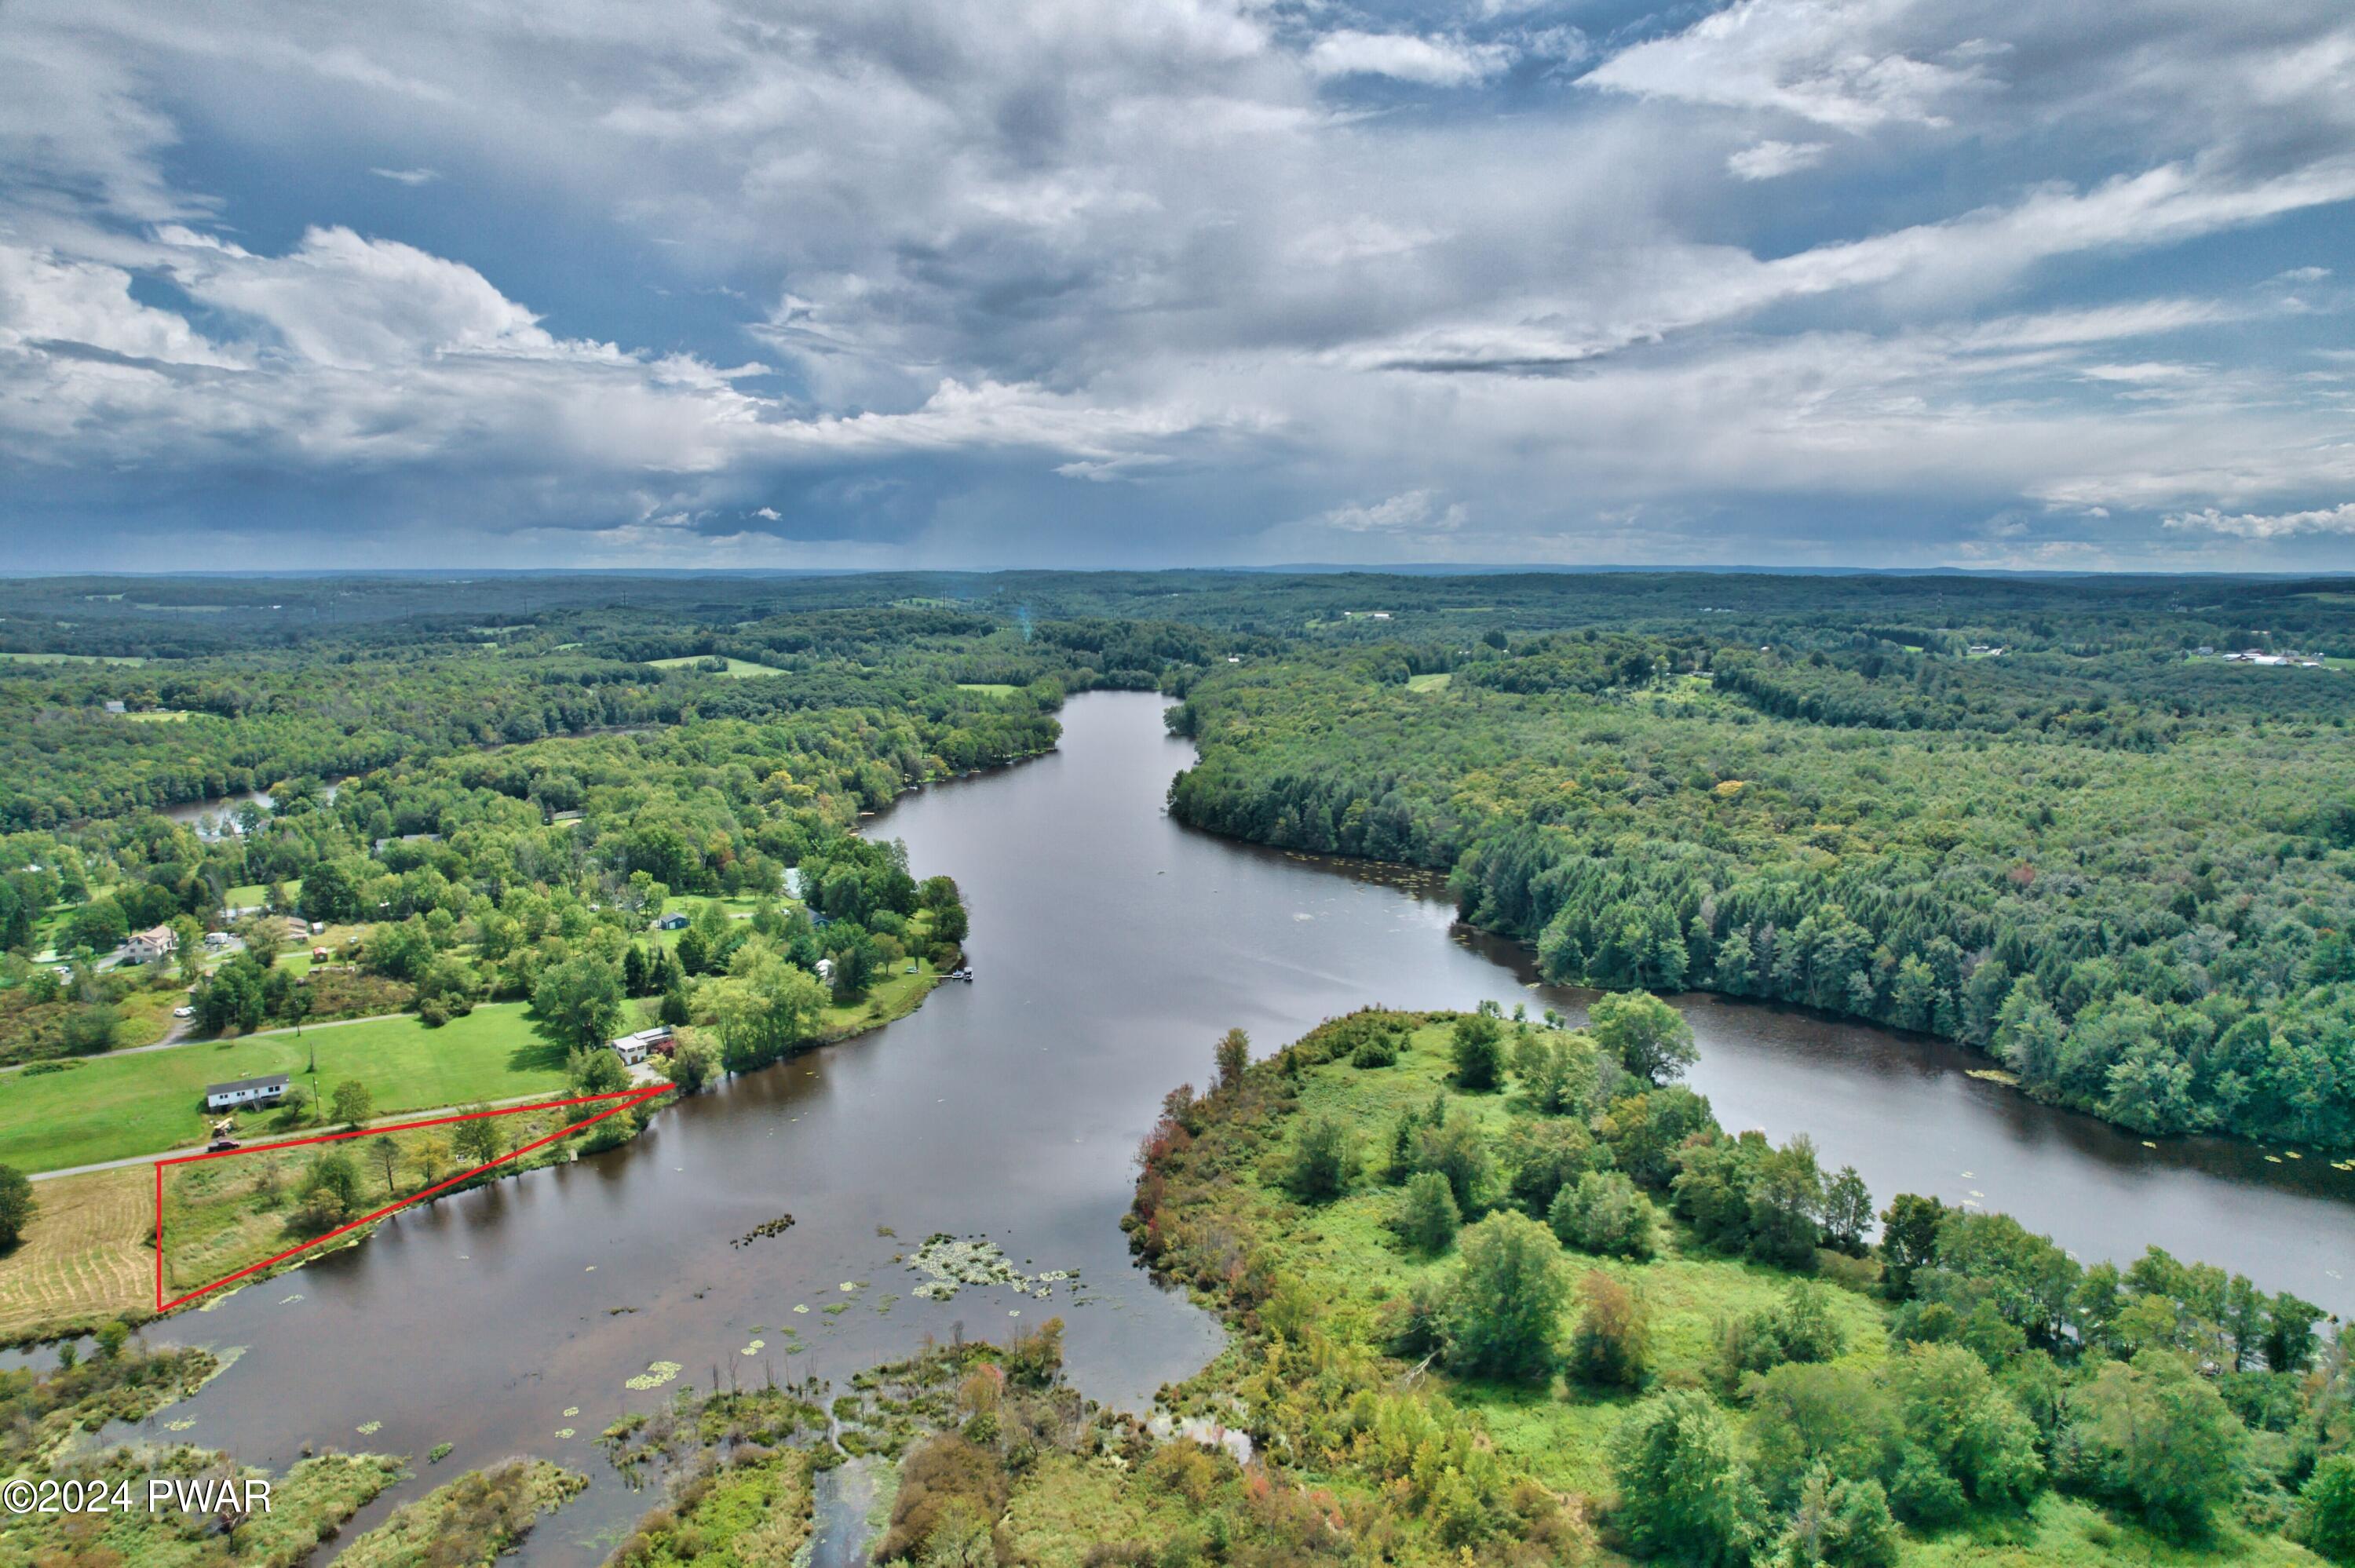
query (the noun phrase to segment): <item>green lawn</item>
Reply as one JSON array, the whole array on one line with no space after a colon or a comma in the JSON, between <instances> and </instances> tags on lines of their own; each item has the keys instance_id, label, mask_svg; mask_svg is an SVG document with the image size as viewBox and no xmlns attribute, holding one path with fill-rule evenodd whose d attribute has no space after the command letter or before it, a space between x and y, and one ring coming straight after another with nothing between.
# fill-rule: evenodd
<instances>
[{"instance_id":1,"label":"green lawn","mask_svg":"<svg viewBox=\"0 0 2355 1568\"><path fill-rule=\"evenodd\" d=\"M727 661L726 675L730 678L743 678L783 675L785 672L771 667L730 657ZM654 666L663 668L681 668L699 662L704 656L687 656L649 661Z\"/></svg>"},{"instance_id":2,"label":"green lawn","mask_svg":"<svg viewBox=\"0 0 2355 1568\"><path fill-rule=\"evenodd\" d=\"M199 1141L206 1129L200 1094L208 1083L304 1069L314 1046L322 1087L353 1077L371 1086L379 1115L510 1097L562 1087L564 1052L535 1033L521 1003L487 1004L436 1031L411 1018L311 1026L301 1037L277 1034L136 1054L86 1059L71 1072L0 1078L0 1162L34 1171L165 1151Z\"/></svg>"},{"instance_id":3,"label":"green lawn","mask_svg":"<svg viewBox=\"0 0 2355 1568\"><path fill-rule=\"evenodd\" d=\"M1410 676L1407 684L1409 690L1418 692L1433 692L1446 689L1452 682L1452 673L1438 673Z\"/></svg>"},{"instance_id":4,"label":"green lawn","mask_svg":"<svg viewBox=\"0 0 2355 1568\"><path fill-rule=\"evenodd\" d=\"M1001 683L958 683L958 689L984 694L995 697L1002 697L1010 695L1019 689L1013 684Z\"/></svg>"}]
</instances>

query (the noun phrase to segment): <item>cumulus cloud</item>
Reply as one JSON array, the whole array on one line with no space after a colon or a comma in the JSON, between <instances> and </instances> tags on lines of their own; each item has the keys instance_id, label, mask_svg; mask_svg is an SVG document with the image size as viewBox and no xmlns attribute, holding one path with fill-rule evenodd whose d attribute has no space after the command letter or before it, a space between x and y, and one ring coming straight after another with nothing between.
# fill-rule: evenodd
<instances>
[{"instance_id":1,"label":"cumulus cloud","mask_svg":"<svg viewBox=\"0 0 2355 1568\"><path fill-rule=\"evenodd\" d=\"M2224 514L2213 508L2167 516L2163 525L2171 530L2188 530L2226 535L2246 539L2266 540L2307 534L2343 535L2355 534L2355 502L2332 507L2272 514Z\"/></svg>"},{"instance_id":2,"label":"cumulus cloud","mask_svg":"<svg viewBox=\"0 0 2355 1568\"><path fill-rule=\"evenodd\" d=\"M1732 154L1727 160L1728 170L1738 178L1752 182L1774 179L1817 165L1828 150L1828 144L1821 142L1792 143L1769 139Z\"/></svg>"},{"instance_id":3,"label":"cumulus cloud","mask_svg":"<svg viewBox=\"0 0 2355 1568\"><path fill-rule=\"evenodd\" d=\"M1940 128L1951 123L1945 111L1959 96L1987 82L1979 48L1958 44L1944 59L1914 58L1897 48L1876 47L1875 33L1914 10L1913 0L1743 0L1674 36L1637 45L1608 60L1584 79L1595 87L1638 95L1736 108L1774 110L1835 129L1859 132L1895 120Z\"/></svg>"},{"instance_id":4,"label":"cumulus cloud","mask_svg":"<svg viewBox=\"0 0 2355 1568\"><path fill-rule=\"evenodd\" d=\"M1499 44L1472 44L1460 39L1401 34L1379 34L1346 29L1323 35L1307 51L1306 61L1313 73L1325 79L1369 74L1431 86L1458 87L1480 81L1509 66L1512 51Z\"/></svg>"},{"instance_id":5,"label":"cumulus cloud","mask_svg":"<svg viewBox=\"0 0 2355 1568\"><path fill-rule=\"evenodd\" d=\"M1344 505L1326 512L1321 518L1325 525L1348 533L1442 533L1458 530L1469 518L1469 510L1463 503L1453 503L1441 509L1431 491L1418 489L1399 493L1369 504Z\"/></svg>"}]
</instances>

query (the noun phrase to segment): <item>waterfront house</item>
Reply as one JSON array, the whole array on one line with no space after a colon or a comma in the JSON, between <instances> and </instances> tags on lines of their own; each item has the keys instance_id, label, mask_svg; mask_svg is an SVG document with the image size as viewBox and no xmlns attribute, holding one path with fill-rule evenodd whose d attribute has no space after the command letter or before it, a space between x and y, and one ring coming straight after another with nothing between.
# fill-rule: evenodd
<instances>
[{"instance_id":1,"label":"waterfront house","mask_svg":"<svg viewBox=\"0 0 2355 1568\"><path fill-rule=\"evenodd\" d=\"M283 1097L291 1084L289 1075L280 1074L212 1085L207 1087L205 1103L208 1110L240 1108L274 1104Z\"/></svg>"},{"instance_id":2,"label":"waterfront house","mask_svg":"<svg viewBox=\"0 0 2355 1568\"><path fill-rule=\"evenodd\" d=\"M625 1065L634 1066L644 1062L650 1054L669 1054L668 1049L673 1044L672 1029L666 1025L659 1025L610 1040L609 1045Z\"/></svg>"}]
</instances>

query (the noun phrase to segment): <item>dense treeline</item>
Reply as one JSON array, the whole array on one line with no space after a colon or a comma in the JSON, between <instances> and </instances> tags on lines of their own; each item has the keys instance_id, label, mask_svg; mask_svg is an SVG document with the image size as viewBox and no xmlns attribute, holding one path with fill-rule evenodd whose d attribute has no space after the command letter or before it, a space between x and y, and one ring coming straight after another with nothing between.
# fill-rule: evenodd
<instances>
[{"instance_id":1,"label":"dense treeline","mask_svg":"<svg viewBox=\"0 0 2355 1568\"><path fill-rule=\"evenodd\" d=\"M1200 632L1158 620L1046 620L924 599L879 599L871 578L826 588L799 583L764 601L741 597L739 581L718 601L557 608L522 616L502 601L481 606L482 621L436 611L401 620L320 624L295 612L341 610L347 578L270 586L286 603L230 605L197 616L208 633L191 641L179 614L128 591L70 601L93 622L0 618L0 830L44 828L247 792L292 777L343 778L416 756L719 717L758 722L786 713L859 707L922 713L937 724L951 706L986 710L989 700L964 688L1017 685L1051 707L1062 694L1103 685L1154 690L1173 664L1209 657ZM951 743L934 749L953 771L996 758L989 747ZM139 596L204 590L234 599L228 583L141 585ZM19 604L37 586L57 599L56 585L0 584L0 604ZM516 591L524 605L542 599L540 578ZM609 599L674 585L635 582ZM355 589L364 599L390 589L368 580ZM730 678L730 659L751 667L749 678ZM775 598L809 607L781 610Z\"/></svg>"},{"instance_id":2,"label":"dense treeline","mask_svg":"<svg viewBox=\"0 0 2355 1568\"><path fill-rule=\"evenodd\" d=\"M1171 809L1186 821L1263 842L1450 869L1466 918L1533 942L1547 978L1603 987L1701 988L1793 1001L1960 1040L1996 1054L2035 1092L2147 1131L2217 1130L2340 1148L2355 1141L2355 795L2341 758L2355 683L2344 670L2238 666L2119 652L2093 660L2098 671L2051 677L2033 658L1944 658L1875 646L1792 653L1604 632L1497 638L1459 652L1444 689L1410 685L1416 650L1373 645L1214 670L1190 686L1172 722L1201 745L1202 761L1172 785Z\"/></svg>"}]
</instances>

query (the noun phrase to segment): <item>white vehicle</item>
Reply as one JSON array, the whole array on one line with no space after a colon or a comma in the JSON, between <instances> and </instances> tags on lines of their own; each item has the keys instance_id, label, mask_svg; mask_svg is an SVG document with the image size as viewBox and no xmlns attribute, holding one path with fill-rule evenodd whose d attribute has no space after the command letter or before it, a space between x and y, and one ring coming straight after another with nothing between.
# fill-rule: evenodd
<instances>
[{"instance_id":1,"label":"white vehicle","mask_svg":"<svg viewBox=\"0 0 2355 1568\"><path fill-rule=\"evenodd\" d=\"M179 1019L186 1019L195 1017L196 1008L191 1005L183 1005L173 1009L173 1017Z\"/></svg>"}]
</instances>

